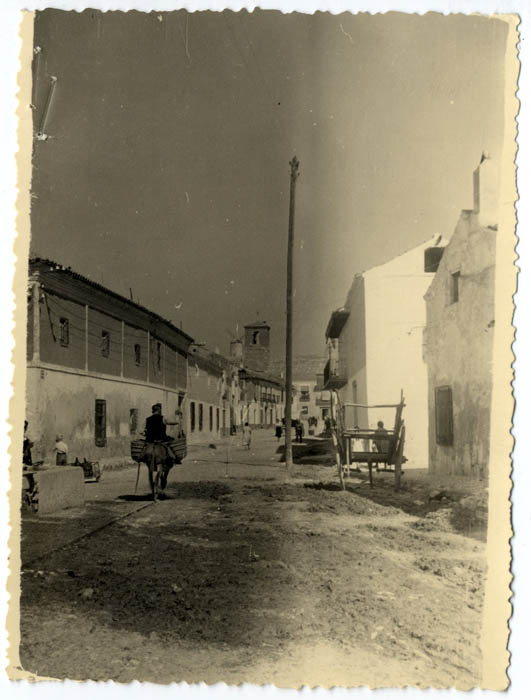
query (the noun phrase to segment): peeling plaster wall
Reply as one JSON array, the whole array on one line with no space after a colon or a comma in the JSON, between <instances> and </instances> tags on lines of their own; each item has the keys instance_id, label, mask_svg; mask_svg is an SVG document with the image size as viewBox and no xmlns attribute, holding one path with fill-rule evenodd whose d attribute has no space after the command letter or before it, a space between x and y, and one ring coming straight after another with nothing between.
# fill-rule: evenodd
<instances>
[{"instance_id":1,"label":"peeling plaster wall","mask_svg":"<svg viewBox=\"0 0 531 700\"><path fill-rule=\"evenodd\" d=\"M430 470L435 473L465 475L478 477L487 476L489 455L490 410L492 383L491 377L494 317L494 284L496 231L491 228L481 228L477 215L469 211L463 211L453 236L444 254L433 282L426 295L427 320L425 357L428 371L429 431ZM437 445L435 414L435 389L440 386L451 386L453 402L453 445ZM458 302L451 303L451 275L460 271Z\"/></svg>"}]
</instances>

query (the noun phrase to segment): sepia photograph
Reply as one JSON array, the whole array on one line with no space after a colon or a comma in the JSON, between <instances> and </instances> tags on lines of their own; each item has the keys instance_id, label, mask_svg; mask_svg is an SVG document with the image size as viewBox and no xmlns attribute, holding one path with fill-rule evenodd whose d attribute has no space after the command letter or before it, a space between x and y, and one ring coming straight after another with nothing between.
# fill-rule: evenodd
<instances>
[{"instance_id":1,"label":"sepia photograph","mask_svg":"<svg viewBox=\"0 0 531 700\"><path fill-rule=\"evenodd\" d=\"M20 174L17 316L19 339L12 439L20 444L11 461L10 677L16 679L174 683L272 684L281 688L330 687L505 689L507 685L510 587L513 295L516 291L515 176L519 17L499 15L251 11L70 11L51 8L23 14L19 80Z\"/></svg>"}]
</instances>

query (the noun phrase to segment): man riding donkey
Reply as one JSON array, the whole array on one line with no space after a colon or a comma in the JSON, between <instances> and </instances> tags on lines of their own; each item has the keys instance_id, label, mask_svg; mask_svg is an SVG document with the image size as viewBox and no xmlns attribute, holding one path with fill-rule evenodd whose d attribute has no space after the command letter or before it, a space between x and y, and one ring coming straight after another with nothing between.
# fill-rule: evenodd
<instances>
[{"instance_id":1,"label":"man riding donkey","mask_svg":"<svg viewBox=\"0 0 531 700\"><path fill-rule=\"evenodd\" d=\"M163 490L166 486L168 473L176 461L177 458L170 445L173 439L171 436L167 435L167 426L179 426L179 436L181 429L181 413L179 409L175 412L176 420L171 422L162 415L162 406L159 402L152 406L152 415L146 419L144 435L146 444L142 461L146 463L150 469L150 480L153 489L153 475L152 470L156 471L158 466L162 466L162 472L160 476L160 485Z\"/></svg>"}]
</instances>

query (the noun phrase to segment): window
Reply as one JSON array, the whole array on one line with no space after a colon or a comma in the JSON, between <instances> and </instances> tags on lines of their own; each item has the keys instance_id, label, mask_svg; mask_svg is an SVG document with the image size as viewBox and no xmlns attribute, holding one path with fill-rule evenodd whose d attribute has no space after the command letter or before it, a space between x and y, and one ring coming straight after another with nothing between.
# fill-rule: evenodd
<instances>
[{"instance_id":1,"label":"window","mask_svg":"<svg viewBox=\"0 0 531 700\"><path fill-rule=\"evenodd\" d=\"M457 271L451 274L451 303L455 303L459 300L460 282L460 273L461 272Z\"/></svg>"},{"instance_id":2,"label":"window","mask_svg":"<svg viewBox=\"0 0 531 700\"><path fill-rule=\"evenodd\" d=\"M220 411L218 407L216 410L216 430L219 431L220 427Z\"/></svg>"},{"instance_id":3,"label":"window","mask_svg":"<svg viewBox=\"0 0 531 700\"><path fill-rule=\"evenodd\" d=\"M309 402L310 400L310 393L309 386L301 386L300 391L300 401L303 402Z\"/></svg>"},{"instance_id":4,"label":"window","mask_svg":"<svg viewBox=\"0 0 531 700\"><path fill-rule=\"evenodd\" d=\"M104 400L96 399L95 404L95 445L99 447L104 447L106 444L106 401Z\"/></svg>"},{"instance_id":5,"label":"window","mask_svg":"<svg viewBox=\"0 0 531 700\"><path fill-rule=\"evenodd\" d=\"M135 365L138 366L141 364L141 348L140 344L135 344L134 347L134 357Z\"/></svg>"},{"instance_id":6,"label":"window","mask_svg":"<svg viewBox=\"0 0 531 700\"><path fill-rule=\"evenodd\" d=\"M259 331L254 331L252 335L252 343L253 345L257 345L259 340Z\"/></svg>"},{"instance_id":7,"label":"window","mask_svg":"<svg viewBox=\"0 0 531 700\"><path fill-rule=\"evenodd\" d=\"M190 432L194 433L195 427L195 401L191 401L190 404Z\"/></svg>"},{"instance_id":8,"label":"window","mask_svg":"<svg viewBox=\"0 0 531 700\"><path fill-rule=\"evenodd\" d=\"M213 407L211 406L209 406L209 431L212 432L213 430Z\"/></svg>"},{"instance_id":9,"label":"window","mask_svg":"<svg viewBox=\"0 0 531 700\"><path fill-rule=\"evenodd\" d=\"M156 367L158 372L161 372L162 366L162 347L161 342L157 341L156 346Z\"/></svg>"},{"instance_id":10,"label":"window","mask_svg":"<svg viewBox=\"0 0 531 700\"><path fill-rule=\"evenodd\" d=\"M199 431L203 431L203 404L199 402L199 410L198 423L198 427Z\"/></svg>"},{"instance_id":11,"label":"window","mask_svg":"<svg viewBox=\"0 0 531 700\"><path fill-rule=\"evenodd\" d=\"M103 330L101 333L101 352L102 356L106 357L110 357L110 332Z\"/></svg>"},{"instance_id":12,"label":"window","mask_svg":"<svg viewBox=\"0 0 531 700\"><path fill-rule=\"evenodd\" d=\"M435 412L436 434L436 444L448 446L453 445L453 410L452 389L448 386L443 386L435 388Z\"/></svg>"},{"instance_id":13,"label":"window","mask_svg":"<svg viewBox=\"0 0 531 700\"><path fill-rule=\"evenodd\" d=\"M66 318L60 318L60 344L64 347L68 347L69 343L69 320Z\"/></svg>"},{"instance_id":14,"label":"window","mask_svg":"<svg viewBox=\"0 0 531 700\"><path fill-rule=\"evenodd\" d=\"M131 435L136 434L138 427L138 410L139 409L135 408L130 409L129 422L129 430Z\"/></svg>"}]
</instances>

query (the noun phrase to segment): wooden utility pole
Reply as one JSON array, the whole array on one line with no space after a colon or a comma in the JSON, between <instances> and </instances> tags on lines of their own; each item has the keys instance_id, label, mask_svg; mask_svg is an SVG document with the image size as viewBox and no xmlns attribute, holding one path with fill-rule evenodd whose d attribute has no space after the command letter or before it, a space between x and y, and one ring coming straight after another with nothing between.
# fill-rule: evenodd
<instances>
[{"instance_id":1,"label":"wooden utility pole","mask_svg":"<svg viewBox=\"0 0 531 700\"><path fill-rule=\"evenodd\" d=\"M291 425L292 419L292 319L293 285L293 258L294 236L295 196L296 181L299 173L299 162L295 155L290 162L291 171L290 180L290 194L288 240L287 267L286 323L286 373L285 396L285 459L287 473L291 474L293 469L292 448L292 429Z\"/></svg>"}]
</instances>

